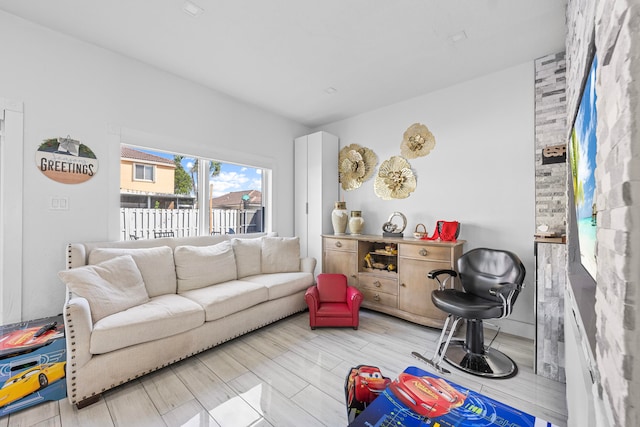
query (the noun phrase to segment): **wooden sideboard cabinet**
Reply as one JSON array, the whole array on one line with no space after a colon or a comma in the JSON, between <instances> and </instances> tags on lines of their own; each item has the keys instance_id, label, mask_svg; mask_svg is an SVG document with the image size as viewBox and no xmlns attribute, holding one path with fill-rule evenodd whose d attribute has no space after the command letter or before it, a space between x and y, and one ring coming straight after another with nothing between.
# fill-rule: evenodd
<instances>
[{"instance_id":1,"label":"wooden sideboard cabinet","mask_svg":"<svg viewBox=\"0 0 640 427\"><path fill-rule=\"evenodd\" d=\"M357 249L358 245L356 240L338 237L333 238L323 237L323 262L322 273L341 273L347 275L349 286L358 286Z\"/></svg>"},{"instance_id":2,"label":"wooden sideboard cabinet","mask_svg":"<svg viewBox=\"0 0 640 427\"><path fill-rule=\"evenodd\" d=\"M437 282L427 278L427 274L434 269L455 269L457 260L462 254L465 241L448 242L428 241L409 238L390 238L373 235L323 235L323 273L342 273L348 277L349 285L358 287L364 295L363 307L382 312L420 324L432 327L441 328L446 317L445 313L433 306L430 294L437 286Z\"/></svg>"}]
</instances>

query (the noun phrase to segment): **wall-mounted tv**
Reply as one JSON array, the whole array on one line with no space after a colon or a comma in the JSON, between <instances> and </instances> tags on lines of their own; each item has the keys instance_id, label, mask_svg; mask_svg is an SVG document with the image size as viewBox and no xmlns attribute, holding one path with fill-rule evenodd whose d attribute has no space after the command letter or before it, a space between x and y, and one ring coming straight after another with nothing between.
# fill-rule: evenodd
<instances>
[{"instance_id":1,"label":"wall-mounted tv","mask_svg":"<svg viewBox=\"0 0 640 427\"><path fill-rule=\"evenodd\" d=\"M569 147L571 175L572 174L574 203L576 211L577 230L581 262L586 271L595 279L597 267L596 260L596 237L597 211L595 194L596 188L595 176L597 143L596 136L596 126L597 120L595 83L596 79L597 58L594 57L584 87L574 124L572 129Z\"/></svg>"}]
</instances>

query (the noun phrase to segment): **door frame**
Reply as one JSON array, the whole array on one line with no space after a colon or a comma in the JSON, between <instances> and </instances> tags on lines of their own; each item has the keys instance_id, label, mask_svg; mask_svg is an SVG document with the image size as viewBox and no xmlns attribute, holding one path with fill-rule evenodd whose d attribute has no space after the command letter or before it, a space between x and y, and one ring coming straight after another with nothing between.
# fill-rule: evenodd
<instances>
[{"instance_id":1,"label":"door frame","mask_svg":"<svg viewBox=\"0 0 640 427\"><path fill-rule=\"evenodd\" d=\"M16 323L22 321L23 257L23 178L24 154L23 103L0 98L0 167L0 324Z\"/></svg>"}]
</instances>

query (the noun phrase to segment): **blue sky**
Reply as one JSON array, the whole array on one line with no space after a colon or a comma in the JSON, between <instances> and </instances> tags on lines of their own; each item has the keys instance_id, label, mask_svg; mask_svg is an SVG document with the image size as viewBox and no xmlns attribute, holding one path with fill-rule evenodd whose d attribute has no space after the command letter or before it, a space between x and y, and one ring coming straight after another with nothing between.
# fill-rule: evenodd
<instances>
[{"instance_id":1,"label":"blue sky","mask_svg":"<svg viewBox=\"0 0 640 427\"><path fill-rule=\"evenodd\" d=\"M597 64L595 59L585 86L575 123L575 127L579 143L578 170L578 180L583 183L584 201L577 207L578 218L590 218L592 213L592 205L594 201L595 181L594 170L596 166L596 131L595 127L597 121L595 83L595 71Z\"/></svg>"},{"instance_id":2,"label":"blue sky","mask_svg":"<svg viewBox=\"0 0 640 427\"><path fill-rule=\"evenodd\" d=\"M209 179L213 186L213 198L218 197L230 192L246 190L262 190L262 177L261 170L256 168L228 163L221 163L221 167L220 174ZM174 158L173 154L135 147L134 149L170 159ZM194 158L186 156L182 161L183 168L189 173L194 162Z\"/></svg>"}]
</instances>

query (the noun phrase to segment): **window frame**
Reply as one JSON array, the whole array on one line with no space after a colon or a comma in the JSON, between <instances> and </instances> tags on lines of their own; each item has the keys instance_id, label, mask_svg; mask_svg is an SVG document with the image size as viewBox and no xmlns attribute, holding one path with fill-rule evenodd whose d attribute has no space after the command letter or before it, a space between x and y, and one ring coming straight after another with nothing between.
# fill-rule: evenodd
<instances>
[{"instance_id":1,"label":"window frame","mask_svg":"<svg viewBox=\"0 0 640 427\"><path fill-rule=\"evenodd\" d=\"M260 190L262 195L261 213L262 230L255 233L270 233L273 227L272 220L273 209L272 205L273 201L271 196L273 165L269 164L260 164L263 162L258 160L257 165L252 165L245 162L240 162L233 160L217 160L218 155L194 155L164 147L165 143L156 144L165 138L155 136L151 141L146 137L140 138L140 133L136 139L130 136L124 137L120 133L118 140L118 146L124 145L136 149L165 153L171 155L177 155L197 161L199 170L208 170L210 161L231 165L256 169L261 171L261 186ZM197 173L197 185L196 202L199 213L197 235L204 236L209 235L209 211L208 207L210 196L209 175ZM145 182L155 182L157 175L156 165L138 162L132 162L133 166L132 172L134 181ZM154 181L136 179L135 175L136 165L153 166ZM119 219L118 221L118 239L128 239L123 237ZM120 202L117 208L121 208ZM117 199L120 201L120 194Z\"/></svg>"}]
</instances>

